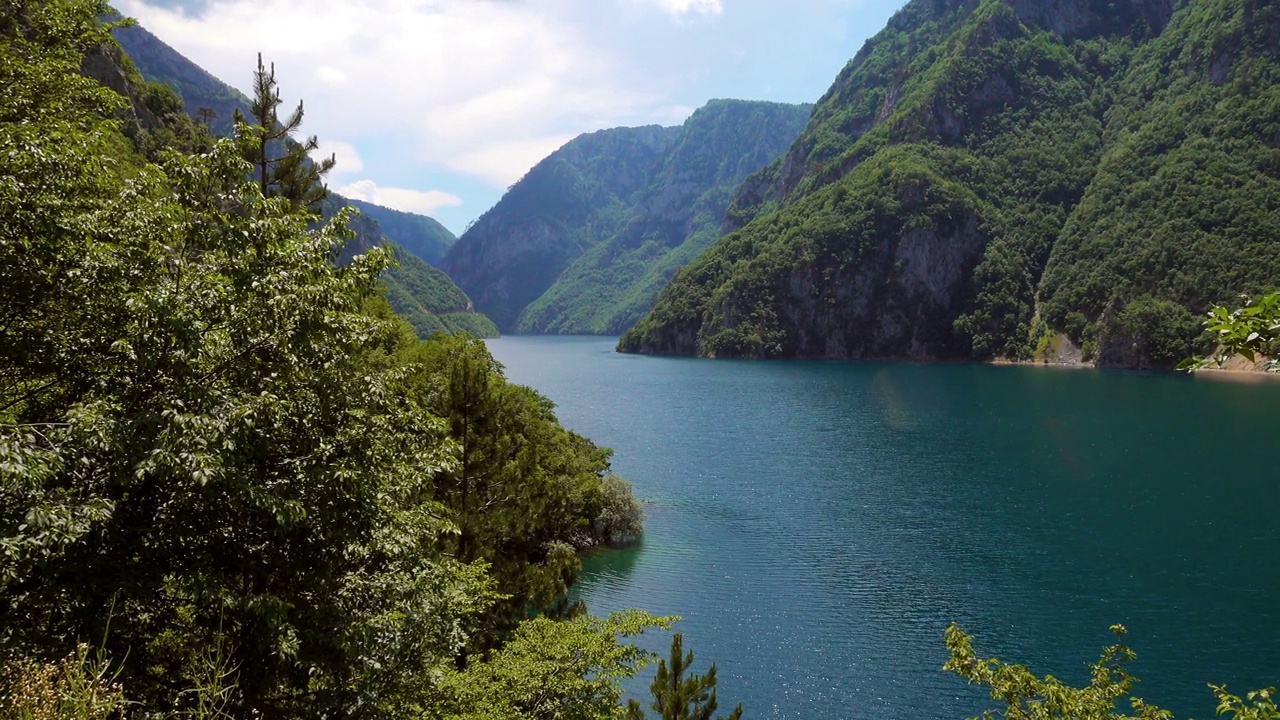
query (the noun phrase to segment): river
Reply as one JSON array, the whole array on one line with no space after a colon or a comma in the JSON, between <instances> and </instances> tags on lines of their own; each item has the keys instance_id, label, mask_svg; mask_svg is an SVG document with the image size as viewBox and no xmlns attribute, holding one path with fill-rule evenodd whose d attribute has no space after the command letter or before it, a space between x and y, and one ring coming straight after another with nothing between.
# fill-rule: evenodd
<instances>
[{"instance_id":1,"label":"river","mask_svg":"<svg viewBox=\"0 0 1280 720\"><path fill-rule=\"evenodd\" d=\"M512 381L532 386L554 401L563 424L615 450L613 465L647 502L647 535L639 547L589 556L576 592L597 615L631 606L684 618L678 625L700 668L717 661L722 710L743 701L747 718L944 720L971 717L992 704L961 680L941 672L944 629L953 619L974 635L978 653L1030 664L1034 671L1083 684L1088 663L1112 638L1107 627L1122 622L1139 657L1130 670L1142 680L1134 693L1184 717L1212 718L1216 706L1206 684L1226 682L1236 693L1280 683L1280 383L1215 382L1174 375L971 365L718 361L616 355L612 338L510 337L488 342ZM656 635L647 646L664 650L667 638Z\"/></svg>"}]
</instances>

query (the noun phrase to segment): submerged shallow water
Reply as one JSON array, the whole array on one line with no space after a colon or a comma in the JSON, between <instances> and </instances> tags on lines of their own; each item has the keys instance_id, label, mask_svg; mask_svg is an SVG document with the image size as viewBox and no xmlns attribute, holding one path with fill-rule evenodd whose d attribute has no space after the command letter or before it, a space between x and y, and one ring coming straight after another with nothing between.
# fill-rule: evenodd
<instances>
[{"instance_id":1,"label":"submerged shallow water","mask_svg":"<svg viewBox=\"0 0 1280 720\"><path fill-rule=\"evenodd\" d=\"M981 693L942 671L944 628L954 619L975 635L978 653L1023 662L1076 684L1087 681L1086 666L1112 638L1107 626L1123 622L1140 657L1130 670L1142 679L1135 693L1184 717L1213 718L1215 705L1206 682L1226 682L1235 692L1280 684L1280 472L1280 383L1223 383L1166 375L967 365L714 361L618 355L611 338L509 337L488 343L512 381L530 385L555 401L564 424L615 451L614 466L648 502L647 536L639 547L590 556L576 592L597 615L630 606L683 617L677 628L698 657L697 668L718 662L722 709L742 700L750 718L966 718L991 705ZM661 651L668 640L656 635L645 644Z\"/></svg>"}]
</instances>

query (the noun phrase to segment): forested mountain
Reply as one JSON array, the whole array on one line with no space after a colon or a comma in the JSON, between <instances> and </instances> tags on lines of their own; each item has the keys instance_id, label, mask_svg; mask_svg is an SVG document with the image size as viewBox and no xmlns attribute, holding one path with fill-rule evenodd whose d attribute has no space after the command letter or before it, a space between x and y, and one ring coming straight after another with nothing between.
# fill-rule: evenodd
<instances>
[{"instance_id":1,"label":"forested mountain","mask_svg":"<svg viewBox=\"0 0 1280 720\"><path fill-rule=\"evenodd\" d=\"M330 217L338 208L349 205L358 208L364 216L352 222L357 238L350 247L370 248L385 245L395 246L397 265L388 269L384 278L393 307L407 319L422 337L441 332L465 331L484 337L497 336L497 330L491 321L475 312L470 301L445 273L433 267L457 239L433 218L395 210L333 194L324 209ZM248 99L198 66L143 28L136 26L118 28L112 32L126 54L117 60L98 60L95 75L101 78L117 74L117 64L127 73L135 70L153 86L158 83L177 91L186 114L207 121L211 130L219 135L230 133L235 110L247 111ZM122 92L125 85L116 82L114 89Z\"/></svg>"},{"instance_id":2,"label":"forested mountain","mask_svg":"<svg viewBox=\"0 0 1280 720\"><path fill-rule=\"evenodd\" d=\"M441 260L457 239L450 231L433 218L424 215L396 210L360 200L344 199L346 204L355 207L378 223L384 235L391 241L421 259L434 266L438 266Z\"/></svg>"},{"instance_id":3,"label":"forested mountain","mask_svg":"<svg viewBox=\"0 0 1280 720\"><path fill-rule=\"evenodd\" d=\"M718 236L720 223L733 191L744 178L783 151L803 126L809 107L718 99L699 109L680 127L619 128L580 136L538 164L463 235L442 264L500 328L521 332L612 333L625 329L648 309L660 288L680 265L693 259Z\"/></svg>"},{"instance_id":4,"label":"forested mountain","mask_svg":"<svg viewBox=\"0 0 1280 720\"><path fill-rule=\"evenodd\" d=\"M331 195L321 208L325 217L331 218L343 207L350 205L362 211L351 219L348 225L354 236L344 248L340 261L347 262L355 255L380 247L391 247L396 265L387 269L382 278L391 307L412 326L419 337L427 338L437 333L451 334L465 332L480 337L497 337L498 329L489 318L476 312L470 299L443 271L400 246L371 213L365 213L365 206L373 208L378 215L389 217L393 222L418 223L425 221L438 225L432 219L351 201L338 195Z\"/></svg>"},{"instance_id":5,"label":"forested mountain","mask_svg":"<svg viewBox=\"0 0 1280 720\"><path fill-rule=\"evenodd\" d=\"M746 357L1024 358L1061 332L1104 365L1164 365L1190 353L1198 331L1191 314L1280 283L1280 7L1260 0L1056 0L1047 3L1018 0L912 0L842 71L787 154L743 183L727 215L727 234L665 287L655 309L621 341L623 351Z\"/></svg>"}]
</instances>

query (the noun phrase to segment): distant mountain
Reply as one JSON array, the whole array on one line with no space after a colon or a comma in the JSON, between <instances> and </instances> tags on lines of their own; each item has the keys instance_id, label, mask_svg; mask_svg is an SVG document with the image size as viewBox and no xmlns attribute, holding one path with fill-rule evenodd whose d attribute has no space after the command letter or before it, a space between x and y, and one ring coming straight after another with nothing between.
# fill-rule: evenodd
<instances>
[{"instance_id":1,"label":"distant mountain","mask_svg":"<svg viewBox=\"0 0 1280 720\"><path fill-rule=\"evenodd\" d=\"M346 204L351 205L378 222L384 235L394 243L431 265L438 266L444 256L457 240L454 234L433 218L423 215L391 209L360 200L346 199Z\"/></svg>"},{"instance_id":2,"label":"distant mountain","mask_svg":"<svg viewBox=\"0 0 1280 720\"><path fill-rule=\"evenodd\" d=\"M356 236L349 253L386 244L392 245L399 265L389 270L385 279L391 304L425 337L438 332L466 331L479 336L494 336L498 333L492 322L475 312L469 299L445 273L428 263L437 263L457 238L434 219L420 215L398 211L332 193L324 209L329 216L344 204L354 206L363 214L351 224ZM188 114L197 115L201 108L211 108L215 114L210 127L216 132L229 133L234 110L247 111L248 99L198 66L143 28L133 27L114 30L116 38L143 78L151 82L162 82L178 91Z\"/></svg>"},{"instance_id":3,"label":"distant mountain","mask_svg":"<svg viewBox=\"0 0 1280 720\"><path fill-rule=\"evenodd\" d=\"M576 258L623 226L632 207L631 198L648 184L651 172L679 130L675 128L647 127L604 130L579 136L537 164L463 235L442 261L442 267L473 298L479 310L494 320L502 331L515 330L521 312L551 286Z\"/></svg>"},{"instance_id":4,"label":"distant mountain","mask_svg":"<svg viewBox=\"0 0 1280 720\"><path fill-rule=\"evenodd\" d=\"M660 288L681 264L691 261L717 237L725 208L740 181L784 150L804 125L809 107L717 99L697 111L680 127L617 128L579 136L537 165L463 235L441 264L476 301L478 307L507 331L566 333L618 333L647 311Z\"/></svg>"},{"instance_id":5,"label":"distant mountain","mask_svg":"<svg viewBox=\"0 0 1280 720\"><path fill-rule=\"evenodd\" d=\"M340 261L344 262L352 256L377 247L389 246L398 264L383 276L388 299L393 309L413 326L419 336L425 338L441 332L449 334L464 332L481 337L497 337L498 329L489 318L475 312L471 300L444 272L411 253L407 252L388 237L381 226L371 215L359 214L351 222L349 226L355 237L347 243ZM340 210L347 201L339 196L332 195L325 202L322 213L327 217Z\"/></svg>"},{"instance_id":6,"label":"distant mountain","mask_svg":"<svg viewBox=\"0 0 1280 720\"><path fill-rule=\"evenodd\" d=\"M909 358L1028 358L1065 336L1103 365L1142 367L1168 364L1196 344L1198 312L1280 282L1280 4L1253 0L911 0L841 72L788 152L741 186L727 215L726 235L674 277L650 313L620 343L624 351L730 357Z\"/></svg>"},{"instance_id":7,"label":"distant mountain","mask_svg":"<svg viewBox=\"0 0 1280 720\"><path fill-rule=\"evenodd\" d=\"M631 210L619 232L606 236L572 263L548 289L522 312L516 331L526 333L621 334L649 311L659 292L679 267L692 261L720 237L721 223L734 191L746 177L779 156L805 125L811 106L715 99L695 112L678 130L645 187L631 199Z\"/></svg>"}]
</instances>

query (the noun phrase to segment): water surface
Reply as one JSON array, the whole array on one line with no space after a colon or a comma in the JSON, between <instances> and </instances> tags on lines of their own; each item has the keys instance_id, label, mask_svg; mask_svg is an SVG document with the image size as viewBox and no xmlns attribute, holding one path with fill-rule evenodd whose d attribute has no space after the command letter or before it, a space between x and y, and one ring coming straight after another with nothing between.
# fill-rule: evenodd
<instances>
[{"instance_id":1,"label":"water surface","mask_svg":"<svg viewBox=\"0 0 1280 720\"><path fill-rule=\"evenodd\" d=\"M1279 383L1245 384L1202 381L1180 376L964 365L714 361L618 355L610 338L510 337L488 343L512 380L533 386L556 402L563 423L615 451L614 466L648 502L647 537L639 548L590 557L577 592L597 614L632 606L684 617L678 627L702 663L718 661L722 706L744 701L748 717L817 720L832 718L965 718L988 706L982 694L938 670L945 659L942 631L954 619L975 635L980 653L1029 663L1035 671L1083 684L1088 663L1109 640L1108 625L1123 622L1139 655L1137 694L1182 716L1214 717L1208 682L1226 682L1237 692L1280 683L1280 535Z\"/></svg>"}]
</instances>

